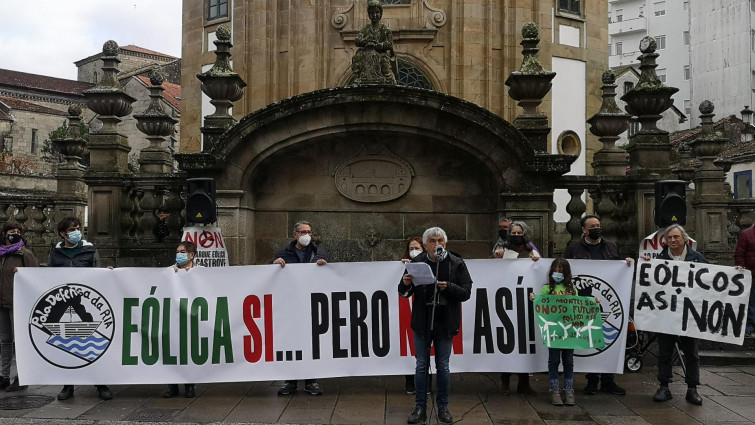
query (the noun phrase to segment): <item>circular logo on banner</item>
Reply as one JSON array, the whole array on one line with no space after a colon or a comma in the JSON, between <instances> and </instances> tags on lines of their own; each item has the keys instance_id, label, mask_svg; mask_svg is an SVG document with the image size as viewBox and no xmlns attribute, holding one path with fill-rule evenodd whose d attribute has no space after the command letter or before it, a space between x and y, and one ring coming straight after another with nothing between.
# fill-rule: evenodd
<instances>
[{"instance_id":1,"label":"circular logo on banner","mask_svg":"<svg viewBox=\"0 0 755 425\"><path fill-rule=\"evenodd\" d=\"M582 357L588 357L596 355L609 349L615 342L620 340L625 318L625 313L624 308L616 291L609 283L602 279L594 276L582 274L574 276L573 281L574 287L579 291L586 296L594 296L600 298L601 308L601 318L603 322L603 327L605 343L605 347L585 350L576 350L573 356Z\"/></svg>"},{"instance_id":2,"label":"circular logo on banner","mask_svg":"<svg viewBox=\"0 0 755 425\"><path fill-rule=\"evenodd\" d=\"M61 368L72 369L85 367L99 359L107 350L112 340L115 327L113 312L107 300L93 288L78 283L68 283L52 289L38 299L31 313L29 323L30 338L35 349L40 356L50 363Z\"/></svg>"}]
</instances>

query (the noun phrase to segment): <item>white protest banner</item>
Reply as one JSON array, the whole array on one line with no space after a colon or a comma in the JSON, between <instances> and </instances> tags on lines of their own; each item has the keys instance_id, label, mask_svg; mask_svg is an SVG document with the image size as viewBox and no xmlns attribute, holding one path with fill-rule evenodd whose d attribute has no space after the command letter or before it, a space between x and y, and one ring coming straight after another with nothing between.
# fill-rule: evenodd
<instances>
[{"instance_id":1,"label":"white protest banner","mask_svg":"<svg viewBox=\"0 0 755 425\"><path fill-rule=\"evenodd\" d=\"M637 329L676 335L681 335L708 340L737 344L743 343L751 283L751 276L749 270L738 270L733 267L682 261L660 260L643 261L639 260L635 291L634 324Z\"/></svg>"},{"instance_id":2,"label":"white protest banner","mask_svg":"<svg viewBox=\"0 0 755 425\"><path fill-rule=\"evenodd\" d=\"M373 375L411 374L414 369L413 336L410 327L411 309L409 300L399 297L397 288L405 266L399 262L301 264L198 268L179 273L163 268L90 269L86 268L22 268L15 276L14 312L19 374L22 384L105 384L215 382L250 381ZM546 279L551 260L467 260L474 283L470 300L463 303L462 330L454 341L452 365L453 372L530 372L547 370L547 351L540 343L529 293L539 291ZM571 262L576 285L591 288L602 300L606 348L576 352L575 371L622 372L632 270L622 261L575 260Z\"/></svg>"},{"instance_id":3,"label":"white protest banner","mask_svg":"<svg viewBox=\"0 0 755 425\"><path fill-rule=\"evenodd\" d=\"M184 227L183 232L182 241L192 242L197 247L197 251L194 263L204 267L229 267L227 251L222 236L221 231L219 227Z\"/></svg>"},{"instance_id":4,"label":"white protest banner","mask_svg":"<svg viewBox=\"0 0 755 425\"><path fill-rule=\"evenodd\" d=\"M656 231L650 235L644 238L644 240L640 243L639 254L638 258L642 258L646 255L653 259L657 257L666 245L665 234L665 228ZM688 245L696 250L697 248L697 241L689 237Z\"/></svg>"}]
</instances>

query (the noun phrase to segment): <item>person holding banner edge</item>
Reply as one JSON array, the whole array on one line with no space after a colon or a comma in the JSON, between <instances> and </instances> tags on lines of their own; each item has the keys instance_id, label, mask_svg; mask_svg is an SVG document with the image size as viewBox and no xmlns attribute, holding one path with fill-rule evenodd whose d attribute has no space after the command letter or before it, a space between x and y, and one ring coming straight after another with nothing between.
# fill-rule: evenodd
<instances>
[{"instance_id":1,"label":"person holding banner edge","mask_svg":"<svg viewBox=\"0 0 755 425\"><path fill-rule=\"evenodd\" d=\"M12 362L15 353L15 340L13 326L13 293L14 276L19 267L38 267L38 261L34 254L24 246L25 242L22 237L22 227L17 221L9 220L2 227L2 239L3 243L0 247L0 372L0 389L5 389L9 392L19 391L27 388L27 386L21 386L17 375L11 382Z\"/></svg>"},{"instance_id":2,"label":"person holding banner edge","mask_svg":"<svg viewBox=\"0 0 755 425\"><path fill-rule=\"evenodd\" d=\"M582 217L580 221L581 229L583 234L580 241L574 242L568 245L564 253L564 258L569 259L614 260L620 259L616 243L603 239L600 218L596 215L589 214ZM587 383L582 392L587 395L595 395L598 391L598 385L600 382L600 391L616 395L626 395L626 390L615 383L614 373L587 373ZM578 289L578 296L592 296L590 288ZM634 260L628 256L625 260L628 267L633 266Z\"/></svg>"},{"instance_id":3,"label":"person holding banner edge","mask_svg":"<svg viewBox=\"0 0 755 425\"><path fill-rule=\"evenodd\" d=\"M673 376L672 369L672 357L677 342L684 355L686 369L685 378L688 388L685 399L690 403L696 405L701 405L703 401L697 390L700 378L698 348L698 339L681 335L673 335L658 333L657 341L659 346L658 365L658 373L657 378L661 385L652 399L658 403L673 399L669 386ZM688 246L689 237L683 227L677 224L673 224L665 229L666 245L655 259L704 263L710 263L703 255ZM650 257L646 255L643 259L649 261Z\"/></svg>"},{"instance_id":4,"label":"person holding banner edge","mask_svg":"<svg viewBox=\"0 0 755 425\"><path fill-rule=\"evenodd\" d=\"M276 253L272 264L277 264L284 268L287 263L315 263L319 266L326 265L329 260L328 254L325 250L318 248L312 240L313 231L309 222L305 221L299 221L294 225L293 234L294 240L287 246ZM305 379L305 391L313 395L321 395L324 394L316 379ZM298 387L297 380L287 380L278 391L278 395L288 395L296 392Z\"/></svg>"},{"instance_id":5,"label":"person holding banner edge","mask_svg":"<svg viewBox=\"0 0 755 425\"><path fill-rule=\"evenodd\" d=\"M411 260L424 251L422 244L422 237L414 237L408 240L401 261L404 262L411 262ZM414 382L414 375L405 375L405 389L407 394L413 395L416 390ZM429 389L430 384L428 384Z\"/></svg>"},{"instance_id":6,"label":"person holding banner edge","mask_svg":"<svg viewBox=\"0 0 755 425\"><path fill-rule=\"evenodd\" d=\"M450 385L450 370L449 363L453 337L458 334L461 324L461 303L468 300L471 296L472 280L465 263L460 257L446 250L447 237L445 231L437 226L425 230L422 238L425 251L413 258L411 262L423 262L429 265L436 278L435 285L415 285L412 275L405 273L398 285L399 295L405 298L413 296L411 327L414 333L414 342L416 363L415 378L415 406L406 421L411 424L424 423L427 418L426 410L427 406L426 380L429 366L431 345L435 347L436 378L437 394L436 398L438 419L444 423L453 423L453 418L448 409Z\"/></svg>"},{"instance_id":7,"label":"person holding banner edge","mask_svg":"<svg viewBox=\"0 0 755 425\"><path fill-rule=\"evenodd\" d=\"M749 270L752 275L755 270L755 224L741 231L739 234L734 254L735 266L739 268L743 268ZM755 330L755 291L751 291L748 306L748 311L745 332L747 336L751 335Z\"/></svg>"},{"instance_id":8,"label":"person holding banner edge","mask_svg":"<svg viewBox=\"0 0 755 425\"><path fill-rule=\"evenodd\" d=\"M63 240L53 247L48 262L48 267L99 267L99 254L95 246L82 238L81 227L81 223L79 219L75 217L64 217L57 225L57 230L59 235ZM112 392L107 385L95 385L99 398L103 400L110 400L113 396ZM57 396L57 399L62 401L74 397L74 385L65 385ZM92 321L91 315L87 314L82 317L85 321ZM59 320L51 314L49 320L52 322ZM60 311L60 315L64 314Z\"/></svg>"}]
</instances>

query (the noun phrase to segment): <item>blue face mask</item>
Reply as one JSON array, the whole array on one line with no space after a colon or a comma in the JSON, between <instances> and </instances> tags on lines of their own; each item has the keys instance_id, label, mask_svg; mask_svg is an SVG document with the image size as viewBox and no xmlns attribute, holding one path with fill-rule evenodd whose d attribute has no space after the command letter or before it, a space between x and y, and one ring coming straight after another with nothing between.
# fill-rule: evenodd
<instances>
[{"instance_id":1,"label":"blue face mask","mask_svg":"<svg viewBox=\"0 0 755 425\"><path fill-rule=\"evenodd\" d=\"M79 230L75 230L67 233L67 239L71 244L76 244L81 241L82 237L81 231Z\"/></svg>"},{"instance_id":2,"label":"blue face mask","mask_svg":"<svg viewBox=\"0 0 755 425\"><path fill-rule=\"evenodd\" d=\"M176 256L176 263L180 266L184 265L185 264L189 261L188 254L186 253L177 253Z\"/></svg>"},{"instance_id":3,"label":"blue face mask","mask_svg":"<svg viewBox=\"0 0 755 425\"><path fill-rule=\"evenodd\" d=\"M551 277L556 283L560 283L561 282L564 280L564 276L563 273L555 272L554 271L551 275Z\"/></svg>"}]
</instances>

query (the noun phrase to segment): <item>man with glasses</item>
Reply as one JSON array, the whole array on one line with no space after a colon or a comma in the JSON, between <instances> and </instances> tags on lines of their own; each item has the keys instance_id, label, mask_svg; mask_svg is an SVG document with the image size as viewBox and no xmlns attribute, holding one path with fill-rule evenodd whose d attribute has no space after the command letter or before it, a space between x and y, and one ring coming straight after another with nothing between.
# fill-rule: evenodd
<instances>
[{"instance_id":1,"label":"man with glasses","mask_svg":"<svg viewBox=\"0 0 755 425\"><path fill-rule=\"evenodd\" d=\"M602 237L602 231L599 216L587 214L580 221L583 234L581 240L570 244L566 249L564 255L565 259L616 260L620 259L617 246L614 242L609 241ZM593 395L598 392L598 383L600 383L600 391L616 395L626 395L626 390L615 383L614 373L587 373L587 384L583 391L584 394ZM578 296L591 296L592 288L578 288ZM635 261L631 258L625 258L627 266L632 266Z\"/></svg>"},{"instance_id":2,"label":"man with glasses","mask_svg":"<svg viewBox=\"0 0 755 425\"><path fill-rule=\"evenodd\" d=\"M294 240L287 246L276 253L272 264L278 264L283 268L288 263L315 263L319 266L325 265L329 260L327 252L317 246L312 240L313 231L309 222L304 221L300 221L295 224L293 232ZM305 391L313 395L321 395L324 394L316 379L307 379L305 382ZM297 380L287 380L284 384L278 391L278 395L288 395L297 391Z\"/></svg>"}]
</instances>

